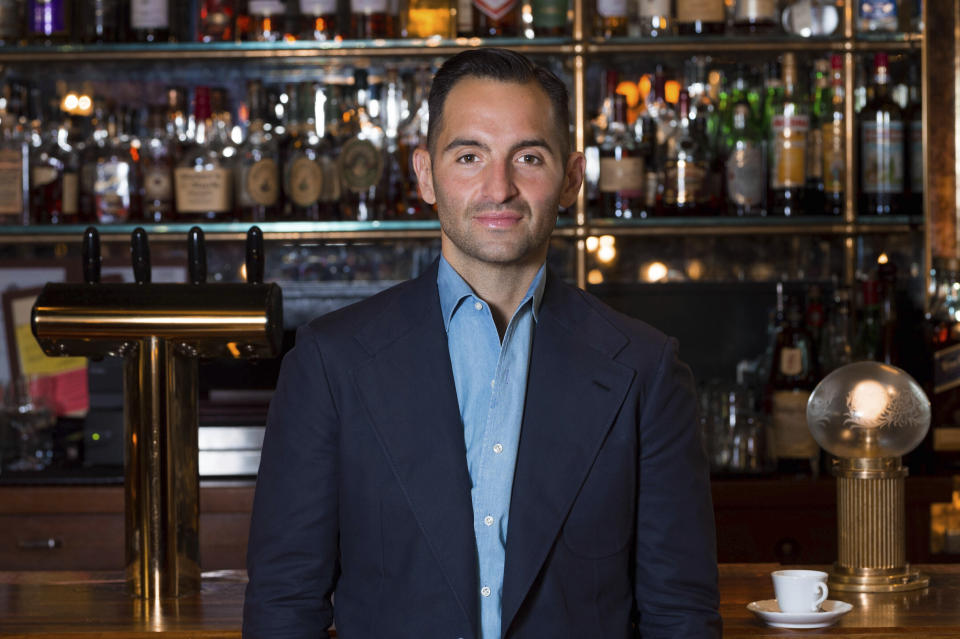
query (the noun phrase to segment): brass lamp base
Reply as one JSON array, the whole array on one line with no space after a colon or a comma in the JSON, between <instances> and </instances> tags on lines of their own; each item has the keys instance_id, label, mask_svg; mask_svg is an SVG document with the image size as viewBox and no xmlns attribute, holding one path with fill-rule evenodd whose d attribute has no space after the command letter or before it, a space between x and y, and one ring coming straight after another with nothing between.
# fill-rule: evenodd
<instances>
[{"instance_id":1,"label":"brass lamp base","mask_svg":"<svg viewBox=\"0 0 960 639\"><path fill-rule=\"evenodd\" d=\"M861 568L851 569L842 567L835 563L828 576L828 586L832 591L855 592L865 593L872 592L899 592L926 588L930 581L929 576L912 569L909 564L895 569L881 569Z\"/></svg>"}]
</instances>

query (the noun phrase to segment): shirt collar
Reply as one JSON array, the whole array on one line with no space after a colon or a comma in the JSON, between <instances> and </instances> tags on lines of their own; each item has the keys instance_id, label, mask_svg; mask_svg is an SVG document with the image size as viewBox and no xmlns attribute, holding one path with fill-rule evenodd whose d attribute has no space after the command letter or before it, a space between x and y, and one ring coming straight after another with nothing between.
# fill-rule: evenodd
<instances>
[{"instance_id":1,"label":"shirt collar","mask_svg":"<svg viewBox=\"0 0 960 639\"><path fill-rule=\"evenodd\" d=\"M441 307L445 330L449 330L450 321L464 299L476 295L469 285L441 254L439 262L437 281ZM538 270L518 308L532 299L533 320L538 321L539 310L545 288L545 263Z\"/></svg>"}]
</instances>

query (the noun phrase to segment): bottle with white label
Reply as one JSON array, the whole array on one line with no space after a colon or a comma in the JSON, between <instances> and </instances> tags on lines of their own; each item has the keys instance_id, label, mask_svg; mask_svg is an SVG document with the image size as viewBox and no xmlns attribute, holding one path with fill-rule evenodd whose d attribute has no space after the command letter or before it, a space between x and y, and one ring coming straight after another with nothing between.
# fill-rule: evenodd
<instances>
[{"instance_id":1,"label":"bottle with white label","mask_svg":"<svg viewBox=\"0 0 960 639\"><path fill-rule=\"evenodd\" d=\"M133 39L139 42L162 42L169 41L171 36L170 23L170 0L130 0L130 32Z\"/></svg>"},{"instance_id":2,"label":"bottle with white label","mask_svg":"<svg viewBox=\"0 0 960 639\"><path fill-rule=\"evenodd\" d=\"M215 125L212 115L210 89L204 86L195 88L194 118L197 124L193 142L184 152L183 156L174 171L174 187L177 216L179 220L214 221L230 221L233 217L233 188L231 168L222 150L230 144L223 128Z\"/></svg>"},{"instance_id":3,"label":"bottle with white label","mask_svg":"<svg viewBox=\"0 0 960 639\"><path fill-rule=\"evenodd\" d=\"M247 33L243 34L244 38L249 41L268 42L277 42L283 38L286 9L283 0L248 0L248 10L249 20Z\"/></svg>"},{"instance_id":4,"label":"bottle with white label","mask_svg":"<svg viewBox=\"0 0 960 639\"><path fill-rule=\"evenodd\" d=\"M92 221L102 224L123 223L140 219L139 175L138 154L134 153L127 137L121 135L120 118L103 103L98 100L95 107L95 127L92 137L92 143L86 149L81 169L82 213Z\"/></svg>"},{"instance_id":5,"label":"bottle with white label","mask_svg":"<svg viewBox=\"0 0 960 639\"><path fill-rule=\"evenodd\" d=\"M598 37L608 38L628 35L628 0L597 0L596 7L594 35Z\"/></svg>"},{"instance_id":6,"label":"bottle with white label","mask_svg":"<svg viewBox=\"0 0 960 639\"><path fill-rule=\"evenodd\" d=\"M771 214L781 216L795 216L802 213L802 199L805 191L807 162L806 157L807 140L810 126L809 113L806 103L799 94L796 58L793 52L783 54L782 65L783 94L773 104L771 127L771 169L770 174Z\"/></svg>"},{"instance_id":7,"label":"bottle with white label","mask_svg":"<svg viewBox=\"0 0 960 639\"><path fill-rule=\"evenodd\" d=\"M272 134L264 129L266 102L266 97L261 83L257 80L253 80L248 83L248 104L250 119L247 137L239 147L237 160L235 164L235 192L238 217L241 221L261 222L279 218L281 195L279 169L280 160L278 145Z\"/></svg>"},{"instance_id":8,"label":"bottle with white label","mask_svg":"<svg viewBox=\"0 0 960 639\"><path fill-rule=\"evenodd\" d=\"M148 133L141 143L141 171L143 187L143 216L145 221L158 223L172 221L174 208L173 168L174 156L174 146L171 133L175 128L172 113L165 116L160 107L153 107L148 116L147 129ZM168 130L168 121L171 125Z\"/></svg>"},{"instance_id":9,"label":"bottle with white label","mask_svg":"<svg viewBox=\"0 0 960 639\"><path fill-rule=\"evenodd\" d=\"M607 218L626 219L646 217L643 204L644 160L632 131L626 124L626 97L615 93L611 95L613 107L613 117L604 134L599 150L600 160L599 188L602 199L602 216Z\"/></svg>"},{"instance_id":10,"label":"bottle with white label","mask_svg":"<svg viewBox=\"0 0 960 639\"><path fill-rule=\"evenodd\" d=\"M690 36L697 35L719 35L724 33L726 22L726 8L724 0L676 0L676 19L680 35Z\"/></svg>"},{"instance_id":11,"label":"bottle with white label","mask_svg":"<svg viewBox=\"0 0 960 639\"><path fill-rule=\"evenodd\" d=\"M341 34L337 18L337 0L299 0L300 19L299 38L305 40L318 40L322 41L334 39Z\"/></svg>"},{"instance_id":12,"label":"bottle with white label","mask_svg":"<svg viewBox=\"0 0 960 639\"><path fill-rule=\"evenodd\" d=\"M5 106L0 112L0 225L26 225L30 223L29 187L30 181L30 155L29 139L19 122L20 108L25 102L25 87L18 85L8 85L4 87Z\"/></svg>"},{"instance_id":13,"label":"bottle with white label","mask_svg":"<svg viewBox=\"0 0 960 639\"><path fill-rule=\"evenodd\" d=\"M889 94L890 79L887 54L879 52L874 55L874 75L873 95L859 113L860 145L860 201L859 214L864 215L893 215L899 213L904 186L904 126L902 112L899 106Z\"/></svg>"},{"instance_id":14,"label":"bottle with white label","mask_svg":"<svg viewBox=\"0 0 960 639\"><path fill-rule=\"evenodd\" d=\"M369 86L367 70L357 69L354 74L355 101L344 120L350 122L352 133L338 150L337 166L341 187L340 212L344 219L364 221L382 219L384 215L386 204L381 182L384 175L385 161L385 135L382 126L370 109L370 104L379 100L379 86Z\"/></svg>"},{"instance_id":15,"label":"bottle with white label","mask_svg":"<svg viewBox=\"0 0 960 639\"><path fill-rule=\"evenodd\" d=\"M778 0L736 0L733 19L734 31L738 34L771 34L779 31L779 13Z\"/></svg>"},{"instance_id":16,"label":"bottle with white label","mask_svg":"<svg viewBox=\"0 0 960 639\"><path fill-rule=\"evenodd\" d=\"M289 85L287 91L294 106L288 125L289 141L285 149L283 165L283 189L285 196L284 217L288 219L317 221L332 218L326 202L321 199L325 186L324 163L330 161L330 147L325 137L325 123L317 120L317 116L325 118L326 89L320 84L304 83L297 85Z\"/></svg>"},{"instance_id":17,"label":"bottle with white label","mask_svg":"<svg viewBox=\"0 0 960 639\"><path fill-rule=\"evenodd\" d=\"M782 283L778 281L776 289L777 328L774 336L773 355L767 393L767 403L771 418L771 434L778 472L789 474L817 475L819 471L820 449L810 432L806 420L806 405L811 392L818 381L817 364L813 339L804 325L799 304L794 300L786 301Z\"/></svg>"},{"instance_id":18,"label":"bottle with white label","mask_svg":"<svg viewBox=\"0 0 960 639\"><path fill-rule=\"evenodd\" d=\"M651 38L675 35L675 23L671 0L635 0L628 5L629 15L628 31L630 36L634 37Z\"/></svg>"}]
</instances>

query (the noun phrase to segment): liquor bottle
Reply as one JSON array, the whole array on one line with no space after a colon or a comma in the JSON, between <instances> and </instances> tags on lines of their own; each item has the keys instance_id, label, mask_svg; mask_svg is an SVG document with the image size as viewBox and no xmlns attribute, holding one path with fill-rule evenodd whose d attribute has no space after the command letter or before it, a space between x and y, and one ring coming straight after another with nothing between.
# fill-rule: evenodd
<instances>
[{"instance_id":1,"label":"liquor bottle","mask_svg":"<svg viewBox=\"0 0 960 639\"><path fill-rule=\"evenodd\" d=\"M236 36L237 0L198 0L198 19L197 23L198 31L197 41L205 42L233 41Z\"/></svg>"},{"instance_id":2,"label":"liquor bottle","mask_svg":"<svg viewBox=\"0 0 960 639\"><path fill-rule=\"evenodd\" d=\"M925 388L931 403L932 452L936 455L937 471L960 468L960 321L960 262L955 258L934 258L934 292L925 315L926 343L930 353L927 361L932 362L932 372Z\"/></svg>"},{"instance_id":3,"label":"liquor bottle","mask_svg":"<svg viewBox=\"0 0 960 639\"><path fill-rule=\"evenodd\" d=\"M471 0L455 0L456 16L456 34L458 38L465 38L474 37L475 33L474 24L474 8Z\"/></svg>"},{"instance_id":4,"label":"liquor bottle","mask_svg":"<svg viewBox=\"0 0 960 639\"><path fill-rule=\"evenodd\" d=\"M823 156L821 163L824 191L824 214L838 216L843 215L845 204L845 178L846 166L845 149L843 59L841 55L835 53L831 58L831 77L830 104L821 122Z\"/></svg>"},{"instance_id":5,"label":"liquor bottle","mask_svg":"<svg viewBox=\"0 0 960 639\"><path fill-rule=\"evenodd\" d=\"M245 40L261 42L276 42L282 40L284 27L284 16L286 8L282 0L248 0L247 11L246 32L241 34Z\"/></svg>"},{"instance_id":6,"label":"liquor bottle","mask_svg":"<svg viewBox=\"0 0 960 639\"><path fill-rule=\"evenodd\" d=\"M520 37L521 23L521 3L516 0L472 0L472 19L474 35L478 37Z\"/></svg>"},{"instance_id":7,"label":"liquor bottle","mask_svg":"<svg viewBox=\"0 0 960 639\"><path fill-rule=\"evenodd\" d=\"M671 104L666 101L666 74L662 67L657 67L654 76L653 89L648 97L647 111L653 123L654 132L653 148L649 150L648 157L651 161L647 167L644 185L644 207L649 215L661 215L663 211L663 198L666 179L665 170L668 153L675 143L679 124L677 114Z\"/></svg>"},{"instance_id":8,"label":"liquor bottle","mask_svg":"<svg viewBox=\"0 0 960 639\"><path fill-rule=\"evenodd\" d=\"M299 31L299 38L305 40L317 40L322 41L334 39L340 34L337 16L337 0L299 0L301 27Z\"/></svg>"},{"instance_id":9,"label":"liquor bottle","mask_svg":"<svg viewBox=\"0 0 960 639\"><path fill-rule=\"evenodd\" d=\"M679 35L715 35L724 33L726 20L726 12L724 0L676 0L676 19L678 26Z\"/></svg>"},{"instance_id":10,"label":"liquor bottle","mask_svg":"<svg viewBox=\"0 0 960 639\"><path fill-rule=\"evenodd\" d=\"M856 0L857 20L857 30L861 32L896 32L898 25L898 8L899 2L890 0Z\"/></svg>"},{"instance_id":11,"label":"liquor bottle","mask_svg":"<svg viewBox=\"0 0 960 639\"><path fill-rule=\"evenodd\" d=\"M629 35L635 37L649 38L664 37L674 35L676 31L674 15L672 11L671 0L636 0L628 5L629 10L630 8L628 29Z\"/></svg>"},{"instance_id":12,"label":"liquor bottle","mask_svg":"<svg viewBox=\"0 0 960 639\"><path fill-rule=\"evenodd\" d=\"M879 265L877 271L880 290L880 309L879 316L880 322L879 355L877 361L894 366L902 366L898 344L898 336L899 328L896 285L897 281L897 270L895 264L888 261Z\"/></svg>"},{"instance_id":13,"label":"liquor bottle","mask_svg":"<svg viewBox=\"0 0 960 639\"><path fill-rule=\"evenodd\" d=\"M358 39L374 39L391 38L395 36L396 28L396 15L390 12L389 0L350 0L351 20L351 36Z\"/></svg>"},{"instance_id":14,"label":"liquor bottle","mask_svg":"<svg viewBox=\"0 0 960 639\"><path fill-rule=\"evenodd\" d=\"M703 141L691 127L690 110L690 98L687 90L681 90L679 94L678 107L679 125L674 143L668 150L665 166L665 178L663 198L663 207L665 215L698 215L704 213L704 186L707 170L706 150Z\"/></svg>"},{"instance_id":15,"label":"liquor bottle","mask_svg":"<svg viewBox=\"0 0 960 639\"><path fill-rule=\"evenodd\" d=\"M809 119L806 106L798 94L796 57L793 53L783 53L782 68L783 94L780 100L775 104L771 127L771 170L770 181L772 209L771 214L779 216L796 216L802 212L801 201L806 181L806 147L809 128Z\"/></svg>"},{"instance_id":16,"label":"liquor bottle","mask_svg":"<svg viewBox=\"0 0 960 639\"><path fill-rule=\"evenodd\" d=\"M879 361L881 357L881 316L880 283L875 279L869 279L861 282L861 293L860 314L857 324L857 331L854 343L854 359L859 360Z\"/></svg>"},{"instance_id":17,"label":"liquor bottle","mask_svg":"<svg viewBox=\"0 0 960 639\"><path fill-rule=\"evenodd\" d=\"M323 97L321 86L308 83L295 86L294 92L287 91L295 105L289 124L290 139L284 157L284 191L286 198L284 217L294 220L309 220L316 221L328 218L321 199L324 183L323 158L329 152L320 133L324 131L322 123L318 126L316 118L318 96Z\"/></svg>"},{"instance_id":18,"label":"liquor bottle","mask_svg":"<svg viewBox=\"0 0 960 639\"><path fill-rule=\"evenodd\" d=\"M712 85L708 82L707 66L708 58L704 56L694 56L685 63L686 75L685 85L689 94L689 123L690 135L698 148L699 158L705 168L700 195L703 214L715 213L724 208L725 201L723 195L723 174L720 131L721 116L716 103L716 84ZM720 73L713 73L714 77L719 77Z\"/></svg>"},{"instance_id":19,"label":"liquor bottle","mask_svg":"<svg viewBox=\"0 0 960 639\"><path fill-rule=\"evenodd\" d=\"M180 87L168 87L165 92L166 98L166 129L168 138L170 141L174 167L177 164L187 146L192 143L191 123L193 116L187 113L187 90Z\"/></svg>"},{"instance_id":20,"label":"liquor bottle","mask_svg":"<svg viewBox=\"0 0 960 639\"><path fill-rule=\"evenodd\" d=\"M806 406L811 392L818 380L817 368L812 338L804 326L798 304L792 299L785 304L783 285L778 282L776 291L777 301L777 320L767 397L771 418L773 440L778 473L816 475L819 471L819 448L809 431L806 420Z\"/></svg>"},{"instance_id":21,"label":"liquor bottle","mask_svg":"<svg viewBox=\"0 0 960 639\"><path fill-rule=\"evenodd\" d=\"M628 0L597 0L596 7L596 22L594 32L597 37L608 38L628 35Z\"/></svg>"},{"instance_id":22,"label":"liquor bottle","mask_svg":"<svg viewBox=\"0 0 960 639\"><path fill-rule=\"evenodd\" d=\"M169 0L130 0L130 30L133 39L140 42L164 42L171 40L170 17L170 5Z\"/></svg>"},{"instance_id":23,"label":"liquor bottle","mask_svg":"<svg viewBox=\"0 0 960 639\"><path fill-rule=\"evenodd\" d=\"M346 219L363 221L381 218L385 206L383 190L379 188L384 171L384 131L367 108L373 88L368 85L367 70L359 69L354 72L355 101L353 107L344 119L349 122L353 130L351 137L344 142L338 153L338 170L343 189L341 200L341 214Z\"/></svg>"},{"instance_id":24,"label":"liquor bottle","mask_svg":"<svg viewBox=\"0 0 960 639\"><path fill-rule=\"evenodd\" d=\"M24 20L24 0L0 0L0 46L12 46L17 44L21 39Z\"/></svg>"},{"instance_id":25,"label":"liquor bottle","mask_svg":"<svg viewBox=\"0 0 960 639\"><path fill-rule=\"evenodd\" d=\"M101 101L95 106L96 122L92 144L86 149L81 171L82 200L89 208L81 213L96 222L102 224L121 223L140 219L139 178L138 156L122 133L118 116Z\"/></svg>"},{"instance_id":26,"label":"liquor bottle","mask_svg":"<svg viewBox=\"0 0 960 639\"><path fill-rule=\"evenodd\" d=\"M532 35L539 37L558 37L569 35L569 23L568 16L569 4L567 0L531 0L530 4L531 8Z\"/></svg>"},{"instance_id":27,"label":"liquor bottle","mask_svg":"<svg viewBox=\"0 0 960 639\"><path fill-rule=\"evenodd\" d=\"M320 198L329 219L344 219L344 214L341 205L344 186L340 174L339 157L344 143L349 140L354 130L353 122L347 123L343 116L349 111L345 97L346 89L345 84L328 82L325 86L326 100L322 108L324 137L329 147L329 154L322 156L323 182ZM321 125L318 121L318 130Z\"/></svg>"},{"instance_id":28,"label":"liquor bottle","mask_svg":"<svg viewBox=\"0 0 960 639\"><path fill-rule=\"evenodd\" d=\"M874 75L873 94L859 114L861 176L860 181L860 215L890 215L899 213L903 188L904 141L903 120L900 108L889 94L888 56L884 53L876 53L874 57Z\"/></svg>"},{"instance_id":29,"label":"liquor bottle","mask_svg":"<svg viewBox=\"0 0 960 639\"><path fill-rule=\"evenodd\" d=\"M69 0L27 0L26 22L26 37L33 44L61 44L69 42L72 36L73 22L73 2Z\"/></svg>"},{"instance_id":30,"label":"liquor bottle","mask_svg":"<svg viewBox=\"0 0 960 639\"><path fill-rule=\"evenodd\" d=\"M830 93L829 62L825 59L817 59L814 64L814 89L806 151L806 182L804 198L804 209L814 214L825 209L826 204L825 181L823 171L824 143L823 125L830 116L831 102Z\"/></svg>"},{"instance_id":31,"label":"liquor bottle","mask_svg":"<svg viewBox=\"0 0 960 639\"><path fill-rule=\"evenodd\" d=\"M168 119L160 107L152 107L149 112L147 124L147 134L141 143L141 169L143 188L143 216L145 221L157 223L172 221L174 214L173 170L175 161L173 140L168 129Z\"/></svg>"},{"instance_id":32,"label":"liquor bottle","mask_svg":"<svg viewBox=\"0 0 960 639\"><path fill-rule=\"evenodd\" d=\"M908 138L905 142L905 147L907 151L907 162L905 162L908 178L905 183L908 187L908 194L905 198L904 212L910 215L922 215L923 209L924 179L924 155L921 100L919 80L916 65L911 65L908 74L909 81L908 96L908 103L904 113L904 120L906 124Z\"/></svg>"},{"instance_id":33,"label":"liquor bottle","mask_svg":"<svg viewBox=\"0 0 960 639\"><path fill-rule=\"evenodd\" d=\"M4 106L0 113L0 225L26 225L31 223L29 198L30 182L30 151L29 140L19 121L19 110L22 104L17 94L22 92L23 86L7 84L4 88Z\"/></svg>"},{"instance_id":34,"label":"liquor bottle","mask_svg":"<svg viewBox=\"0 0 960 639\"><path fill-rule=\"evenodd\" d=\"M59 112L59 101L54 111L53 104L48 111L47 121L53 125L40 146L33 148L30 160L30 192L31 222L37 224L74 224L80 222L79 209L79 176L80 164L78 155L69 142L70 132L70 118Z\"/></svg>"},{"instance_id":35,"label":"liquor bottle","mask_svg":"<svg viewBox=\"0 0 960 639\"><path fill-rule=\"evenodd\" d=\"M830 36L836 31L840 23L842 7L834 0L787 0L786 4L781 15L781 23L787 33L805 37Z\"/></svg>"},{"instance_id":36,"label":"liquor bottle","mask_svg":"<svg viewBox=\"0 0 960 639\"><path fill-rule=\"evenodd\" d=\"M194 109L196 128L192 144L186 148L182 157L174 171L174 189L177 218L182 220L225 221L232 218L233 204L232 172L222 151L230 142L224 138L224 130L214 122L211 105L211 95L209 87L201 86L195 88Z\"/></svg>"},{"instance_id":37,"label":"liquor bottle","mask_svg":"<svg viewBox=\"0 0 960 639\"><path fill-rule=\"evenodd\" d=\"M400 156L400 147L399 140L401 124L410 117L408 102L408 92L396 69L388 68L383 83L372 88L371 97L371 112L379 114L384 134L384 169L379 188L382 190L384 199L384 219L406 218L406 204L404 200L406 193L404 166L405 162Z\"/></svg>"},{"instance_id":38,"label":"liquor bottle","mask_svg":"<svg viewBox=\"0 0 960 639\"><path fill-rule=\"evenodd\" d=\"M727 145L728 151L725 163L726 179L725 189L729 214L739 216L752 216L765 215L765 166L762 133L756 129L750 106L745 97L734 105L731 131Z\"/></svg>"},{"instance_id":39,"label":"liquor bottle","mask_svg":"<svg viewBox=\"0 0 960 639\"><path fill-rule=\"evenodd\" d=\"M448 39L456 38L456 11L450 0L408 0L401 36L411 38L424 38L437 37Z\"/></svg>"},{"instance_id":40,"label":"liquor bottle","mask_svg":"<svg viewBox=\"0 0 960 639\"><path fill-rule=\"evenodd\" d=\"M626 116L626 97L615 93L612 97L613 115L606 130L599 148L600 162L599 187L602 199L602 215L609 218L628 219L646 217L643 203L644 161L631 130L627 127Z\"/></svg>"},{"instance_id":41,"label":"liquor bottle","mask_svg":"<svg viewBox=\"0 0 960 639\"><path fill-rule=\"evenodd\" d=\"M79 28L81 41L87 43L110 43L119 41L121 20L120 13L120 4L127 5L116 0L80 0L78 13L76 21Z\"/></svg>"},{"instance_id":42,"label":"liquor bottle","mask_svg":"<svg viewBox=\"0 0 960 639\"><path fill-rule=\"evenodd\" d=\"M772 34L779 30L778 0L736 0L733 19L734 31L739 34Z\"/></svg>"},{"instance_id":43,"label":"liquor bottle","mask_svg":"<svg viewBox=\"0 0 960 639\"><path fill-rule=\"evenodd\" d=\"M264 131L265 107L265 93L259 80L253 80L248 83L248 104L250 120L246 138L239 148L235 169L235 196L238 218L243 221L261 222L278 218L280 207L279 149L276 141L269 132Z\"/></svg>"},{"instance_id":44,"label":"liquor bottle","mask_svg":"<svg viewBox=\"0 0 960 639\"><path fill-rule=\"evenodd\" d=\"M825 375L840 367L853 361L852 330L852 321L850 305L850 294L848 289L843 287L837 287L834 291L832 303L828 308L820 342L818 359L821 373Z\"/></svg>"},{"instance_id":45,"label":"liquor bottle","mask_svg":"<svg viewBox=\"0 0 960 639\"><path fill-rule=\"evenodd\" d=\"M404 178L405 192L402 199L405 208L401 215L405 219L427 219L433 217L432 207L424 202L419 193L419 186L413 166L412 157L414 150L419 147L426 147L429 112L428 98L431 79L431 73L429 68L424 67L417 70L413 80L413 97L411 101L411 116L401 125L398 140L398 153Z\"/></svg>"}]
</instances>

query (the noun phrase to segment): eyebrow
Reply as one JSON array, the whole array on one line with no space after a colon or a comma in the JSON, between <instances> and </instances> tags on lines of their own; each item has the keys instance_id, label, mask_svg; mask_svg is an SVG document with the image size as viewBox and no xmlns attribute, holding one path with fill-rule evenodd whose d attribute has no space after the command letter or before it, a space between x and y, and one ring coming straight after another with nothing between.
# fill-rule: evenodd
<instances>
[{"instance_id":1,"label":"eyebrow","mask_svg":"<svg viewBox=\"0 0 960 639\"><path fill-rule=\"evenodd\" d=\"M533 138L521 140L511 146L510 151L512 153L524 148L531 147L540 147L551 153L552 149L547 141L542 138ZM443 152L445 153L454 149L462 147L477 147L483 150L489 150L489 146L476 140L464 138L456 138L444 147Z\"/></svg>"}]
</instances>

